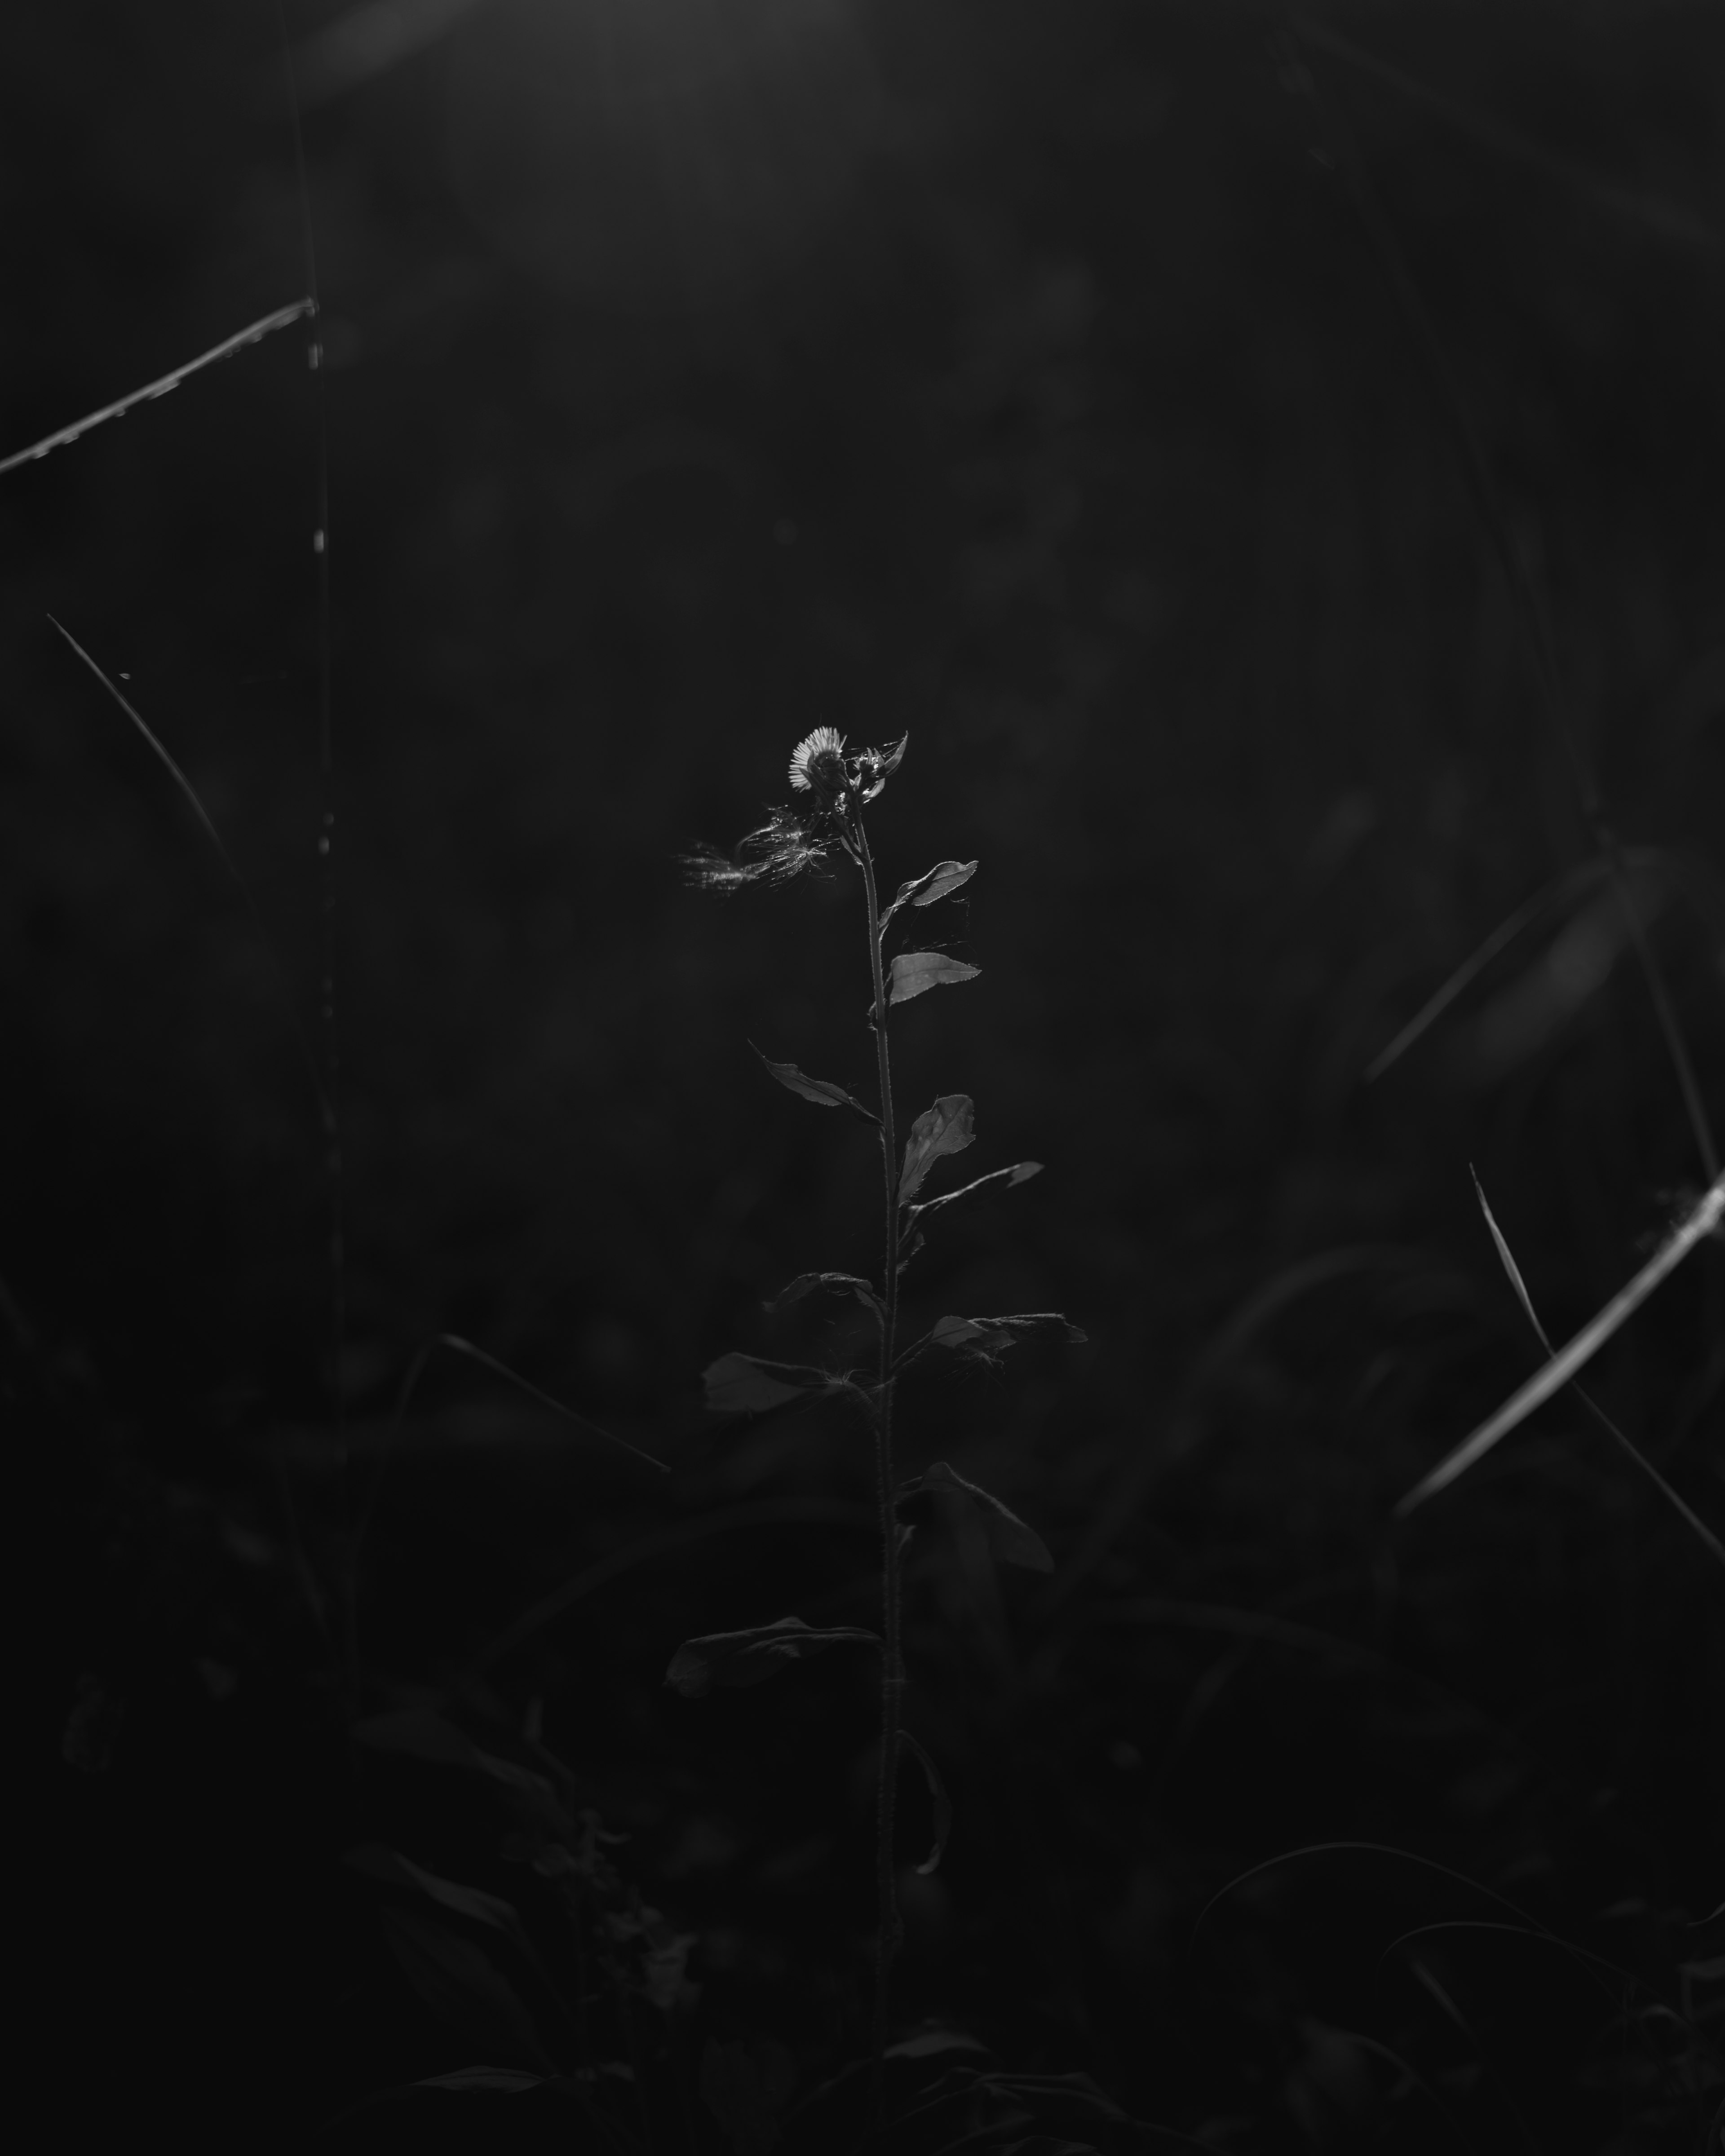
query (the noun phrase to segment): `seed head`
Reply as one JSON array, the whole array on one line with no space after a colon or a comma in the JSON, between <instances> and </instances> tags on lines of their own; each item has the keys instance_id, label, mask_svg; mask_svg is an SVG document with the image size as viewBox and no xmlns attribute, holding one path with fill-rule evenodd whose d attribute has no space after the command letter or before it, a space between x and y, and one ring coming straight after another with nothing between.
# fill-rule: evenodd
<instances>
[{"instance_id":1,"label":"seed head","mask_svg":"<svg viewBox=\"0 0 1725 2156\"><path fill-rule=\"evenodd\" d=\"M684 858L690 880L702 888L729 892L756 882L776 884L789 881L808 870L820 870L834 848L860 860L856 835L859 808L877 797L902 759L908 736L886 748L869 748L846 758L844 737L830 726L820 726L799 742L791 758L788 775L793 791L803 798L769 808L767 822L742 839L732 857L706 846Z\"/></svg>"}]
</instances>

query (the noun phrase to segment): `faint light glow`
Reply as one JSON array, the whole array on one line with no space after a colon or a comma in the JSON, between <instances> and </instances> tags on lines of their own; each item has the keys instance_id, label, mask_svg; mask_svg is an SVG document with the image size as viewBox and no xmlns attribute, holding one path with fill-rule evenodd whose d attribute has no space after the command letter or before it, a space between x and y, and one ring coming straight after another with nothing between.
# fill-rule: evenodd
<instances>
[{"instance_id":1,"label":"faint light glow","mask_svg":"<svg viewBox=\"0 0 1725 2156\"><path fill-rule=\"evenodd\" d=\"M297 57L296 69L304 96L312 103L337 95L388 70L403 59L434 43L481 0L368 0L307 41Z\"/></svg>"},{"instance_id":2,"label":"faint light glow","mask_svg":"<svg viewBox=\"0 0 1725 2156\"><path fill-rule=\"evenodd\" d=\"M776 275L806 254L852 197L880 133L880 93L852 0L488 0L451 41L447 72L451 172L472 218L501 250L552 287L605 306L653 312L718 300Z\"/></svg>"}]
</instances>

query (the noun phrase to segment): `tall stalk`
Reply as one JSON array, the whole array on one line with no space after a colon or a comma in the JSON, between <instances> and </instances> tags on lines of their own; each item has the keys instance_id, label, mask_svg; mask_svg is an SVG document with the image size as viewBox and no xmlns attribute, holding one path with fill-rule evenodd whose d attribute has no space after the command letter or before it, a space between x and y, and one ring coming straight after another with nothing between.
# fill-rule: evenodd
<instances>
[{"instance_id":1,"label":"tall stalk","mask_svg":"<svg viewBox=\"0 0 1725 2156\"><path fill-rule=\"evenodd\" d=\"M865 895L869 942L875 998L873 1020L876 1042L885 1223L885 1250L880 1339L879 1374L875 1405L876 1483L881 1540L882 1650L880 1659L880 1742L877 1781L876 1867L878 1930L873 2014L873 2045L877 2106L880 2095L887 2030L890 1971L901 1935L893 1857L895 1806L904 1677L900 1633L900 1546L892 1442L900 1232L896 1148L888 1041L888 1005L883 967L877 892L871 855L860 814L855 827Z\"/></svg>"}]
</instances>

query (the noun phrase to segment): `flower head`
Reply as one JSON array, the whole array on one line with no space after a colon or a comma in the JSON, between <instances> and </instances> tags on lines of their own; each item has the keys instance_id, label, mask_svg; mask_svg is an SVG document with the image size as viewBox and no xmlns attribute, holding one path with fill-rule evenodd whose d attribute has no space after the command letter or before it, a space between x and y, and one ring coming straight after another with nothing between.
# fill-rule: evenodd
<instances>
[{"instance_id":1,"label":"flower head","mask_svg":"<svg viewBox=\"0 0 1725 2156\"><path fill-rule=\"evenodd\" d=\"M814 793L824 803L830 806L847 787L848 778L842 754L845 740L833 727L818 726L798 744L790 760L788 776L793 791Z\"/></svg>"},{"instance_id":2,"label":"flower head","mask_svg":"<svg viewBox=\"0 0 1725 2156\"><path fill-rule=\"evenodd\" d=\"M684 858L690 880L701 887L728 892L757 882L779 884L823 866L834 848L860 860L856 818L860 806L877 797L904 756L908 736L892 745L845 756L845 737L830 726L820 726L799 742L791 758L788 774L792 788L803 798L770 808L767 822L743 839L731 856L707 846Z\"/></svg>"}]
</instances>

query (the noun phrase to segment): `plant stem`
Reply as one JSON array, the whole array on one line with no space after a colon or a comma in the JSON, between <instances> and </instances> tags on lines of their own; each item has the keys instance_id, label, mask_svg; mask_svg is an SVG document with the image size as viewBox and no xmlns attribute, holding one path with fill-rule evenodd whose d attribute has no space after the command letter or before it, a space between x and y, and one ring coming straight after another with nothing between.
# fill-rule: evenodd
<instances>
[{"instance_id":1,"label":"plant stem","mask_svg":"<svg viewBox=\"0 0 1725 2156\"><path fill-rule=\"evenodd\" d=\"M878 1928L873 2017L874 2084L878 2124L883 2100L890 1971L901 1936L894 1862L894 1820L904 1676L900 1631L900 1556L892 1440L900 1241L898 1172L887 1034L887 1003L876 888L872 859L859 814L855 824L866 898L878 1066L885 1219L885 1264L875 1412L876 1479L881 1538L882 1637L880 1759L878 1766L876 1871Z\"/></svg>"}]
</instances>

